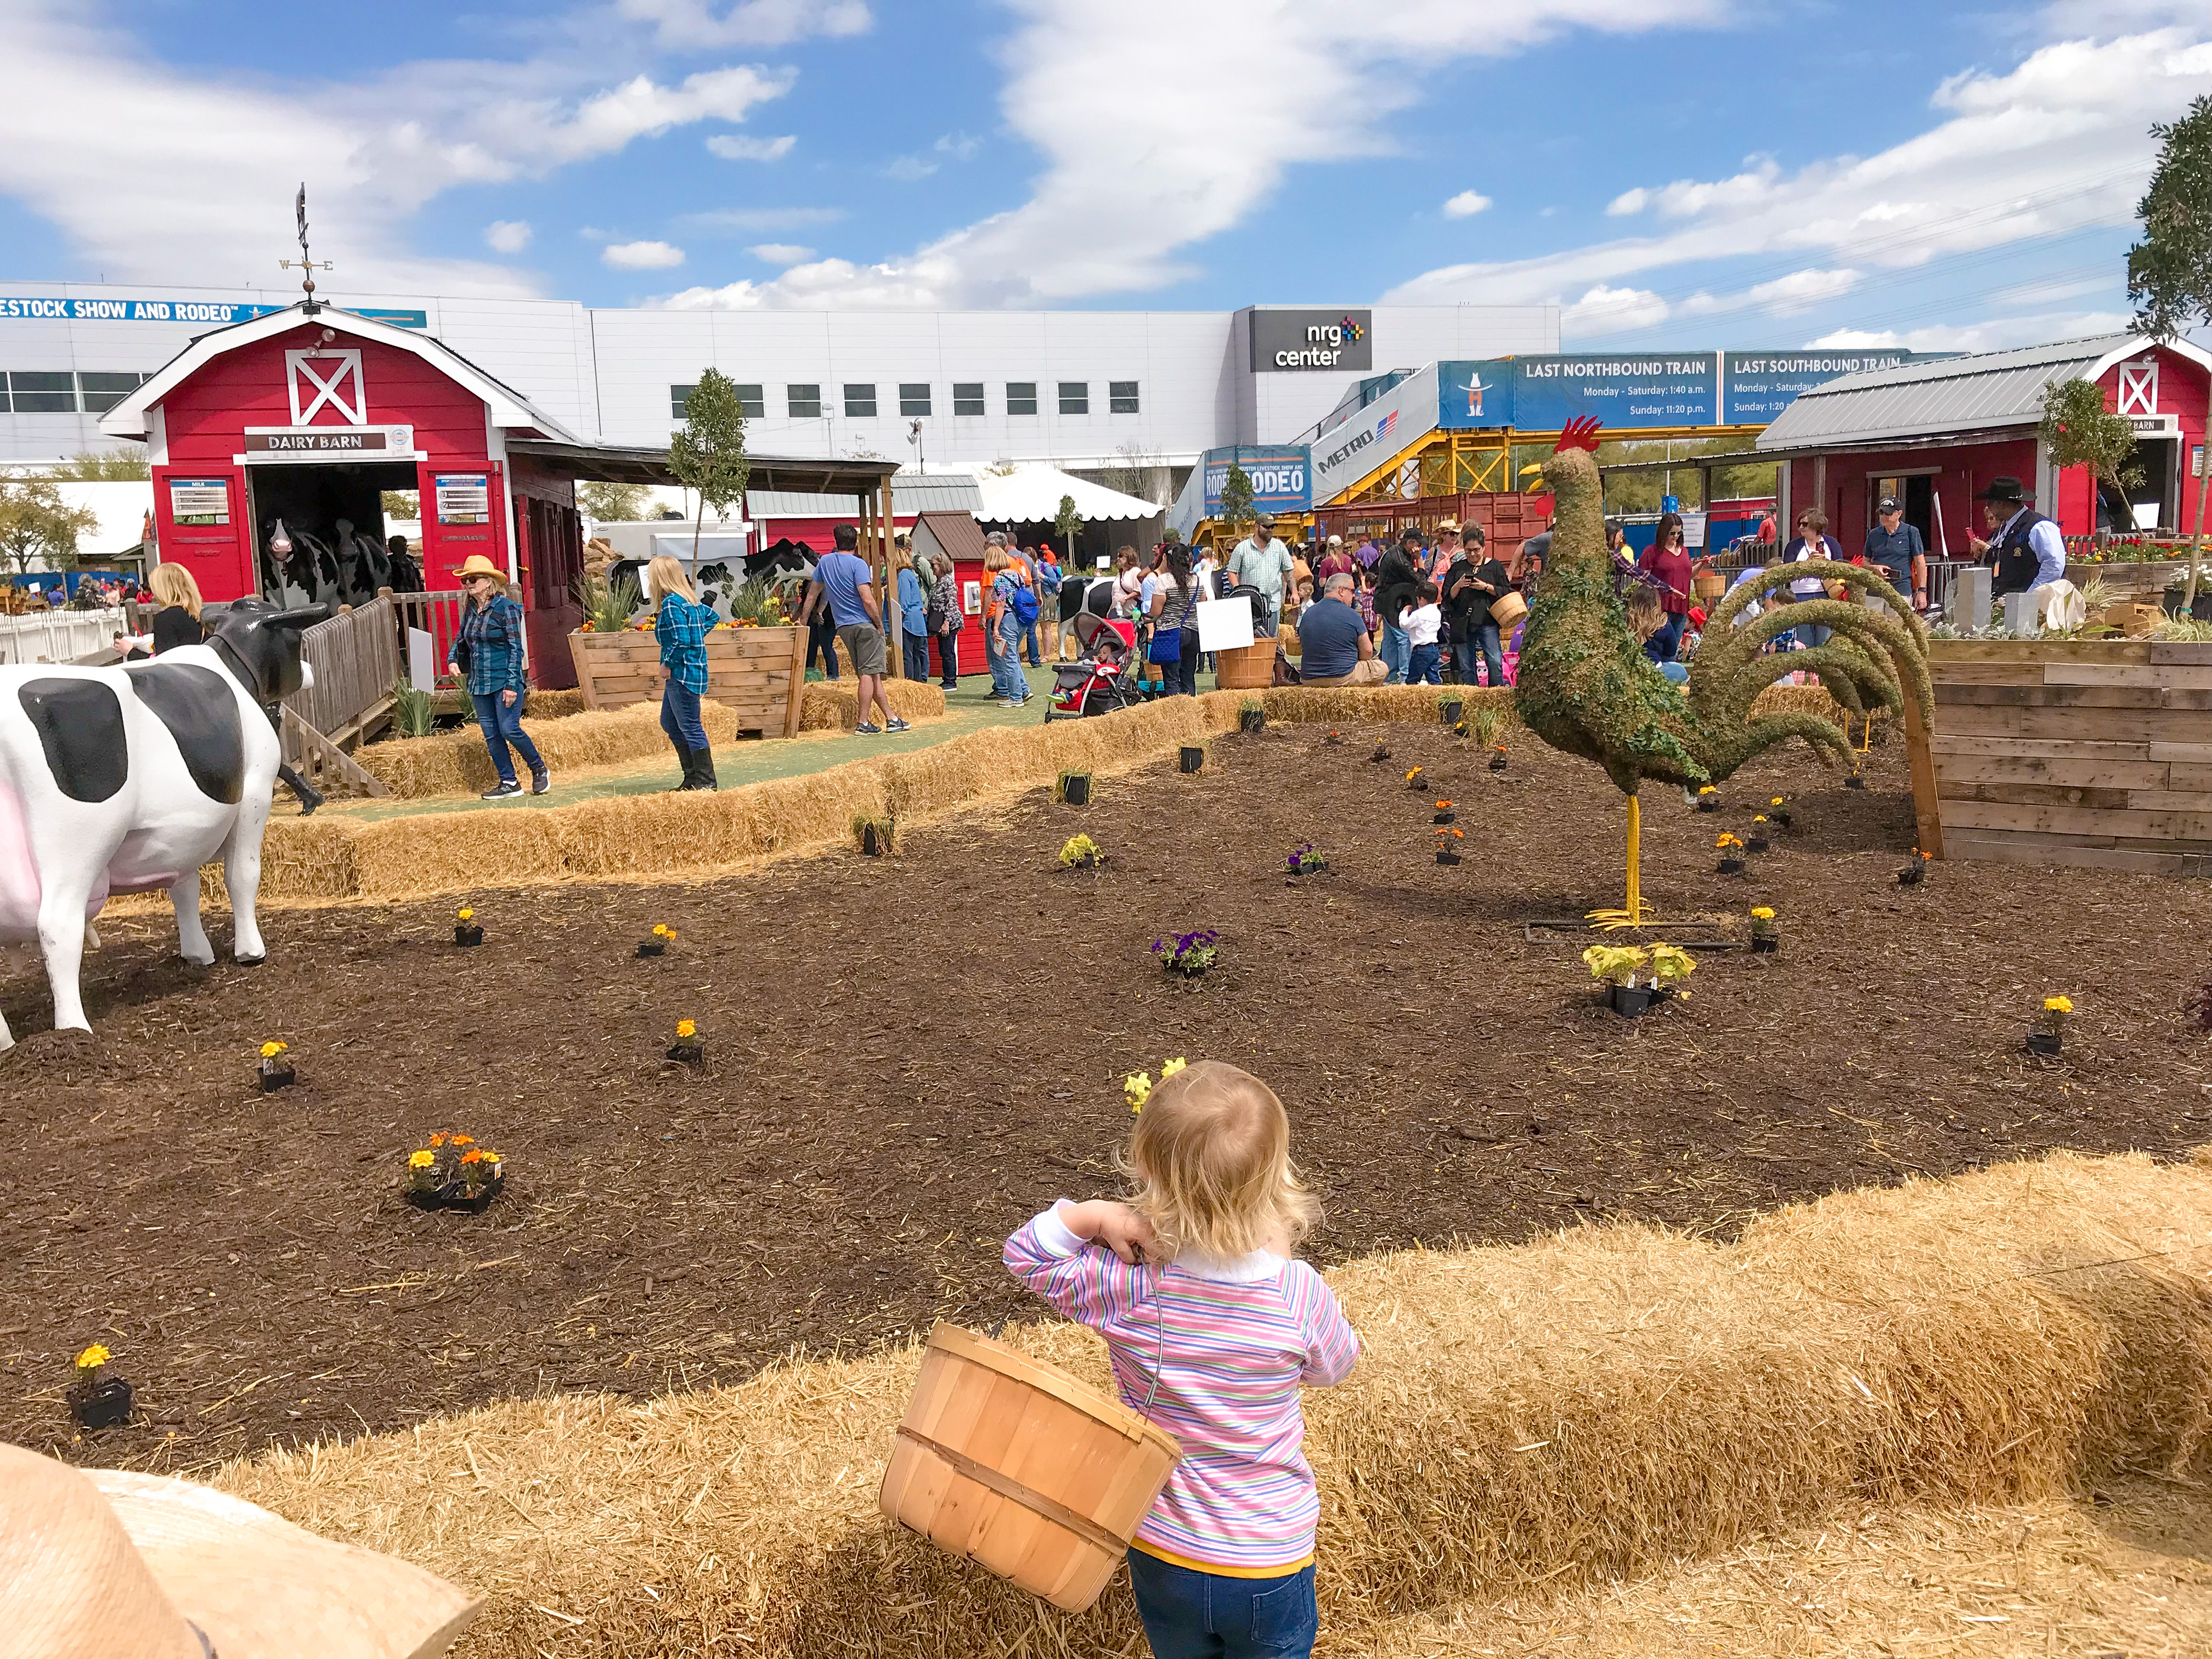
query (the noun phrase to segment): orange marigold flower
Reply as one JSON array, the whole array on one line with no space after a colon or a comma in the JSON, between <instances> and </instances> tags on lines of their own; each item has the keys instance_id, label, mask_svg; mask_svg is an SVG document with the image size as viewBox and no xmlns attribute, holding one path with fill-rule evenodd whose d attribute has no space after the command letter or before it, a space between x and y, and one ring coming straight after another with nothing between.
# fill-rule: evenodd
<instances>
[{"instance_id":1,"label":"orange marigold flower","mask_svg":"<svg viewBox=\"0 0 2212 1659\"><path fill-rule=\"evenodd\" d=\"M459 1146L471 1146L474 1144L472 1138L465 1134L456 1133L451 1137L452 1144Z\"/></svg>"},{"instance_id":2,"label":"orange marigold flower","mask_svg":"<svg viewBox=\"0 0 2212 1659\"><path fill-rule=\"evenodd\" d=\"M447 1142L448 1137L444 1132L434 1133L429 1144L434 1147L443 1146Z\"/></svg>"},{"instance_id":3,"label":"orange marigold flower","mask_svg":"<svg viewBox=\"0 0 2212 1659\"><path fill-rule=\"evenodd\" d=\"M473 1149L464 1154L460 1161L464 1164L474 1164L483 1161L483 1155L480 1150Z\"/></svg>"}]
</instances>

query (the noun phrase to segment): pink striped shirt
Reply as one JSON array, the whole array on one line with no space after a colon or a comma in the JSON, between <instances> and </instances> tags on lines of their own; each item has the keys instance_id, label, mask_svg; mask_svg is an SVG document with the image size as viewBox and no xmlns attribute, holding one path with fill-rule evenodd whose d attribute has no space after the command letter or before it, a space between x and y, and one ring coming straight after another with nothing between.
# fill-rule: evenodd
<instances>
[{"instance_id":1,"label":"pink striped shirt","mask_svg":"<svg viewBox=\"0 0 2212 1659\"><path fill-rule=\"evenodd\" d=\"M1120 1397L1176 1439L1183 1456L1135 1535L1137 1547L1168 1560L1217 1574L1258 1577L1296 1572L1312 1558L1319 1505L1314 1474L1303 1453L1302 1385L1334 1386L1351 1373L1359 1342L1329 1289L1310 1264L1261 1252L1227 1263L1187 1255L1164 1267L1125 1265L1108 1248L1082 1241L1060 1219L1057 1203L1008 1238L1003 1256L1012 1273L1068 1317L1098 1330L1107 1342Z\"/></svg>"}]
</instances>

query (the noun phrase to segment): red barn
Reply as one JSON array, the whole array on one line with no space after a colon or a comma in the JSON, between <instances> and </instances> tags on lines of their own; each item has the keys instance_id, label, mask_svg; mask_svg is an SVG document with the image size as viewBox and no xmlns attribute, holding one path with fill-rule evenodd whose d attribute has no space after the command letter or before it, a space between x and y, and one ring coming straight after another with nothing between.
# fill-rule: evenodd
<instances>
[{"instance_id":1,"label":"red barn","mask_svg":"<svg viewBox=\"0 0 2212 1659\"><path fill-rule=\"evenodd\" d=\"M2002 352L1971 355L1845 376L1802 393L1758 439L1758 453L1782 461L1780 524L1785 538L1796 514L1809 507L1822 507L1847 555L1858 552L1880 498L1897 495L1934 556L1969 557L1968 536L1984 533L1976 498L1996 477L2015 477L2068 536L2087 536L2100 530L2194 532L2204 465L2208 396L2212 396L2212 355L2186 342L2163 343L2124 334ZM2038 436L2045 386L2078 378L2102 386L2107 406L2134 422L2143 483L2124 501L2097 489L2087 468L2057 469Z\"/></svg>"}]
</instances>

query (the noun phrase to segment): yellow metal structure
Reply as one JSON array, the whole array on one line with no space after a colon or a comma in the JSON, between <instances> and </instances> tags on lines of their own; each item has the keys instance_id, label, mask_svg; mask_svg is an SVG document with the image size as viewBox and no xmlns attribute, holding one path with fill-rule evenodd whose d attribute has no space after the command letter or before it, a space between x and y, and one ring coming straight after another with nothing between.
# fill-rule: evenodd
<instances>
[{"instance_id":1,"label":"yellow metal structure","mask_svg":"<svg viewBox=\"0 0 2212 1659\"><path fill-rule=\"evenodd\" d=\"M1520 489L1511 461L1515 450L1526 450L1533 459L1551 451L1560 435L1557 431L1531 432L1497 429L1433 431L1376 467L1322 505L1345 505L1379 500L1399 500L1480 492L1504 493ZM1626 429L1605 434L1606 438L1633 442L1725 439L1747 445L1765 428L1760 426L1697 426ZM1684 457L1684 470L1695 471L1697 457Z\"/></svg>"}]
</instances>

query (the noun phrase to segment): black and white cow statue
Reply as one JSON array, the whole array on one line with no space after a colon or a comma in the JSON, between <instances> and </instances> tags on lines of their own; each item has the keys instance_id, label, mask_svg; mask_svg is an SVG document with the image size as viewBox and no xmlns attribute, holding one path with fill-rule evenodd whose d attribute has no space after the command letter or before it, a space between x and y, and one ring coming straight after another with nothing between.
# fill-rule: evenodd
<instances>
[{"instance_id":1,"label":"black and white cow statue","mask_svg":"<svg viewBox=\"0 0 2212 1659\"><path fill-rule=\"evenodd\" d=\"M262 844L281 748L264 708L311 681L301 655L301 629L326 615L324 606L285 610L256 598L231 603L204 644L173 648L154 660L113 669L46 665L0 667L0 943L36 940L44 956L55 1007L55 1028L88 1030L78 985L87 927L112 894L166 889L176 910L181 955L204 967L216 957L199 916L200 866L220 858L234 913L234 957L242 964L259 963L266 954L255 915ZM14 1042L0 1018L0 1050Z\"/></svg>"}]
</instances>

